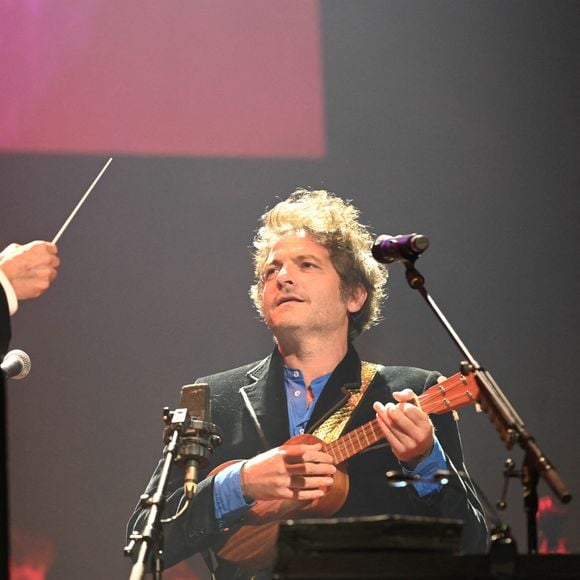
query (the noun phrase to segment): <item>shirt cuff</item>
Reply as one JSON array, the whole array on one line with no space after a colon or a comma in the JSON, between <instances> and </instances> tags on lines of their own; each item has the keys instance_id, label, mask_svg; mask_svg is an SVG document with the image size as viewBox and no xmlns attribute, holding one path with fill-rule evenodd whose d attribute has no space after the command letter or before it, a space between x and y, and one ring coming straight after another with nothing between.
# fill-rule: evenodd
<instances>
[{"instance_id":1,"label":"shirt cuff","mask_svg":"<svg viewBox=\"0 0 580 580\"><path fill-rule=\"evenodd\" d=\"M241 489L241 472L244 462L239 462L229 466L215 475L214 482L214 507L216 517L220 530L227 531L229 527L238 521L251 507L254 504L246 502Z\"/></svg>"},{"instance_id":2,"label":"shirt cuff","mask_svg":"<svg viewBox=\"0 0 580 580\"><path fill-rule=\"evenodd\" d=\"M5 293L8 305L10 315L15 314L18 308L18 302L17 297L12 285L2 270L0 268L0 284L3 288Z\"/></svg>"},{"instance_id":3,"label":"shirt cuff","mask_svg":"<svg viewBox=\"0 0 580 580\"><path fill-rule=\"evenodd\" d=\"M435 438L433 448L430 454L417 465L414 470L410 470L402 466L403 473L408 476L418 476L422 479L430 479L434 477L435 473L439 470L443 470L447 469L446 459L442 448L436 436ZM418 495L422 497L439 491L443 488L442 483L438 481L418 481L412 483Z\"/></svg>"}]
</instances>

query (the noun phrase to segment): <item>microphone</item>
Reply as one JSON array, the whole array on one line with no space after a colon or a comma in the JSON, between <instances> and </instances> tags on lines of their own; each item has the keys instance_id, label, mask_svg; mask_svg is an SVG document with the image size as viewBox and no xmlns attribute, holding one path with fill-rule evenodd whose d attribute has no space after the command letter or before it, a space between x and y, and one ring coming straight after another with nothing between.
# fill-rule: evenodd
<instances>
[{"instance_id":1,"label":"microphone","mask_svg":"<svg viewBox=\"0 0 580 580\"><path fill-rule=\"evenodd\" d=\"M198 469L208 466L211 442L209 439L210 417L209 387L206 383L186 385L181 388L180 407L187 409L190 420L181 438L181 444L178 455L185 461L184 492L187 499L192 499L195 494L198 476Z\"/></svg>"},{"instance_id":2,"label":"microphone","mask_svg":"<svg viewBox=\"0 0 580 580\"><path fill-rule=\"evenodd\" d=\"M388 264L397 261L414 261L429 247L429 241L427 237L421 234L413 233L414 234L391 236L383 234L378 237L373 244L371 249L373 257L379 262Z\"/></svg>"},{"instance_id":3,"label":"microphone","mask_svg":"<svg viewBox=\"0 0 580 580\"><path fill-rule=\"evenodd\" d=\"M26 352L16 349L8 352L5 356L0 366L5 379L11 378L16 379L21 379L25 377L29 374L31 367L31 361L29 356Z\"/></svg>"},{"instance_id":4,"label":"microphone","mask_svg":"<svg viewBox=\"0 0 580 580\"><path fill-rule=\"evenodd\" d=\"M201 421L210 421L209 394L209 386L205 382L196 384L184 385L181 389L180 408L186 408L188 411L191 418L200 420Z\"/></svg>"}]
</instances>

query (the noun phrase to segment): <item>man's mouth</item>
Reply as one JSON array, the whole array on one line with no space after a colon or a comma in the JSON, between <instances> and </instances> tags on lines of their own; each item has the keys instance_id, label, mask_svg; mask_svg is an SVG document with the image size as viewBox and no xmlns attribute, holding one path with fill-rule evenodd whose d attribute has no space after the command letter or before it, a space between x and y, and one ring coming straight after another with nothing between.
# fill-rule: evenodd
<instances>
[{"instance_id":1,"label":"man's mouth","mask_svg":"<svg viewBox=\"0 0 580 580\"><path fill-rule=\"evenodd\" d=\"M286 295L288 296L283 296L276 300L276 306L280 306L283 304L290 302L297 302L301 303L305 301L301 298L297 296L291 295Z\"/></svg>"}]
</instances>

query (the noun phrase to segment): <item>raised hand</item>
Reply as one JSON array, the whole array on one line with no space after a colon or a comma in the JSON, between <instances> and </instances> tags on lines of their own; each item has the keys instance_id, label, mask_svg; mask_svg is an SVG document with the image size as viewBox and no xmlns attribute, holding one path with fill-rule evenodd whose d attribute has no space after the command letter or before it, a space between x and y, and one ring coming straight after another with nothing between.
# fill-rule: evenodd
<instances>
[{"instance_id":1,"label":"raised hand","mask_svg":"<svg viewBox=\"0 0 580 580\"><path fill-rule=\"evenodd\" d=\"M35 298L44 293L56 277L60 261L57 255L58 251L56 245L45 241L35 241L24 245L13 243L6 247L0 254L0 268L9 280L19 300Z\"/></svg>"}]
</instances>

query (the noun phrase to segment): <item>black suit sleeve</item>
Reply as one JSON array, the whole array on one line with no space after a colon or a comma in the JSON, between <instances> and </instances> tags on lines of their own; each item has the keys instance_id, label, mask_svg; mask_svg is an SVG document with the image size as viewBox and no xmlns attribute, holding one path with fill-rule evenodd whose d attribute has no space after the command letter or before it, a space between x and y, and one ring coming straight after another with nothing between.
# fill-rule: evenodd
<instances>
[{"instance_id":1,"label":"black suit sleeve","mask_svg":"<svg viewBox=\"0 0 580 580\"><path fill-rule=\"evenodd\" d=\"M10 316L7 299L3 288L0 284L0 356L4 356L7 351L11 335Z\"/></svg>"}]
</instances>

